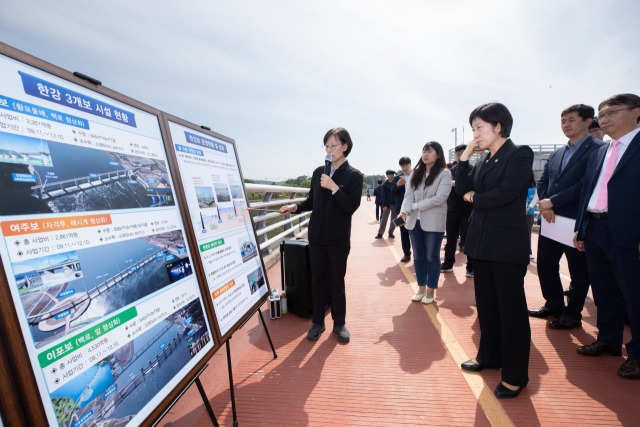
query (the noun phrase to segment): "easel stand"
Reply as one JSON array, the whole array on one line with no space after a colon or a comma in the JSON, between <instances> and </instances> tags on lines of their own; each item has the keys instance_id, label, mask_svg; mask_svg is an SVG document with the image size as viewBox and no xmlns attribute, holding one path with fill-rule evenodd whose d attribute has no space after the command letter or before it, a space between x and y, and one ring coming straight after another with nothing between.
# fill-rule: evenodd
<instances>
[{"instance_id":1,"label":"easel stand","mask_svg":"<svg viewBox=\"0 0 640 427\"><path fill-rule=\"evenodd\" d=\"M213 424L215 427L219 427L219 425L213 411L205 392L203 387L199 379L199 377L197 377L195 381L196 384L204 403L206 409L211 419Z\"/></svg>"},{"instance_id":2,"label":"easel stand","mask_svg":"<svg viewBox=\"0 0 640 427\"><path fill-rule=\"evenodd\" d=\"M155 427L182 396L191 385L195 382L197 386L206 408L208 412L214 426L219 427L218 423L212 409L205 392L199 379L199 377L202 373L208 366L208 364L205 364L196 375L193 380L190 381L177 396L168 406L164 412L160 416L152 425Z\"/></svg>"},{"instance_id":3,"label":"easel stand","mask_svg":"<svg viewBox=\"0 0 640 427\"><path fill-rule=\"evenodd\" d=\"M233 422L233 426L236 427L238 426L235 398L234 385L232 371L232 367L230 351L230 346L229 342L231 338L231 335L226 342L226 347L228 367L229 376L230 394L232 406ZM275 359L277 359L277 355L272 341L262 314L259 306L257 309L261 321L267 336ZM252 316L249 316L245 321L238 329L242 328L246 322ZM215 419L212 410L208 413L210 413L212 420ZM206 401L206 396L201 392L201 393ZM214 421L214 425L218 425Z\"/></svg>"}]
</instances>

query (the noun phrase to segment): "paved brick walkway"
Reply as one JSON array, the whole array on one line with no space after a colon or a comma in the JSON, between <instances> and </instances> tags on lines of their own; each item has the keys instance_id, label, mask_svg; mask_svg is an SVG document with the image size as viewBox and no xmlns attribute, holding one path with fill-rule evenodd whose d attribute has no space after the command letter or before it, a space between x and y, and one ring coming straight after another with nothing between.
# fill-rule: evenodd
<instances>
[{"instance_id":1,"label":"paved brick walkway","mask_svg":"<svg viewBox=\"0 0 640 427\"><path fill-rule=\"evenodd\" d=\"M353 338L349 344L340 344L331 332L332 318L327 314L327 330L316 343L304 339L311 321L288 313L281 319L269 321L266 305L262 308L279 358L274 359L259 319L253 317L230 341L239 425L362 426L399 425L545 425L640 425L640 381L625 380L615 374L623 358L606 356L591 358L578 355L574 350L579 345L592 342L596 334L594 304L590 293L584 310L583 328L570 331L558 331L547 328L544 319L531 319L532 337L529 385L516 400L497 400L492 393L500 378L497 370L476 374L461 372L458 364L476 355L479 337L472 279L465 278L464 255L458 253L454 272L442 274L434 305L424 306L409 300L417 289L412 263L398 263L402 254L399 235L394 241L374 239L378 225L375 221L374 203L363 201L353 220L352 246L347 275L347 326ZM233 426L225 347L220 349L211 360L201 379L220 425ZM177 427L211 425L197 389L193 385L159 425ZM524 281L529 308L543 305L534 261ZM277 266L269 271L269 284L280 288L280 270ZM568 286L567 265L561 265ZM627 327L624 340L630 339Z\"/></svg>"}]
</instances>

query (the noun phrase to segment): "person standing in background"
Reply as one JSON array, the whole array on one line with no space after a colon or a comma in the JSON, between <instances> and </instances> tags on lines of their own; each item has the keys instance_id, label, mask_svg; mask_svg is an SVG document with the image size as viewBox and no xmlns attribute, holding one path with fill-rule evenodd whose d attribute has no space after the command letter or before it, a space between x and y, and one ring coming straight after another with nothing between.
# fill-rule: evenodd
<instances>
[{"instance_id":1,"label":"person standing in background","mask_svg":"<svg viewBox=\"0 0 640 427\"><path fill-rule=\"evenodd\" d=\"M395 201L392 194L393 180L396 173L392 170L386 170L387 181L383 185L384 190L385 192L386 206L384 206L379 228L378 233L375 237L377 239L383 238L388 220L390 223L388 233L388 238L394 238L393 232L395 228L393 221L389 221L390 217L392 219L396 217L395 208Z\"/></svg>"},{"instance_id":2,"label":"person standing in background","mask_svg":"<svg viewBox=\"0 0 640 427\"><path fill-rule=\"evenodd\" d=\"M352 217L360 205L362 195L363 173L350 166L346 158L352 150L353 144L349 134L345 128L337 127L328 131L324 137L324 150L332 156L331 174L324 174L324 166L320 166L313 172L310 191L306 200L298 204L286 205L280 208L280 213L285 216L298 211L312 211L309 226L309 244L312 285L312 298L313 310L312 325L306 336L310 340L317 340L324 331L327 273L331 284L331 314L334 323L333 330L340 342L349 342L350 335L346 327L346 307L345 280L348 256L350 251L350 237Z\"/></svg>"},{"instance_id":3,"label":"person standing in background","mask_svg":"<svg viewBox=\"0 0 640 427\"><path fill-rule=\"evenodd\" d=\"M398 210L402 205L407 186L409 185L409 178L411 171L411 159L405 156L400 158L399 165L401 169L401 173L394 177L392 189L392 195L395 200L395 206ZM403 257L401 258L401 262L406 262L410 261L411 255L411 245L409 233L405 226L399 226L401 238L401 242L403 251Z\"/></svg>"},{"instance_id":4,"label":"person standing in background","mask_svg":"<svg viewBox=\"0 0 640 427\"><path fill-rule=\"evenodd\" d=\"M528 374L531 334L524 288L524 279L529 261L526 216L524 209L532 168L534 154L529 146L516 146L509 138L513 122L510 112L502 103L490 103L479 106L471 112L469 119L474 137L460 158L456 191L474 206L465 245L465 254L473 258L475 295L480 332L480 342L476 358L462 363L461 368L468 371L480 371L484 369L502 369L502 380L495 389L494 394L499 398L512 398L518 396L529 380ZM469 161L475 147L490 151L481 157L471 169Z\"/></svg>"},{"instance_id":5,"label":"person standing in background","mask_svg":"<svg viewBox=\"0 0 640 427\"><path fill-rule=\"evenodd\" d=\"M447 240L444 250L444 262L442 265L442 272L453 272L453 266L455 262L455 255L459 235L461 252L464 250L464 242L466 238L471 212L473 208L472 204L465 201L462 195L457 194L455 187L455 183L458 175L458 163L462 154L467 147L466 145L460 145L455 148L456 161L450 169L453 182L451 191L447 203L446 236ZM473 277L473 263L471 258L467 258L466 277Z\"/></svg>"},{"instance_id":6,"label":"person standing in background","mask_svg":"<svg viewBox=\"0 0 640 427\"><path fill-rule=\"evenodd\" d=\"M529 254L530 260L534 258L531 248L532 242L532 229L534 222L534 215L537 209L538 198L536 188L536 182L534 174L532 172L531 181L527 194L526 205L525 209L527 217L527 224L529 232Z\"/></svg>"},{"instance_id":7,"label":"person standing in background","mask_svg":"<svg viewBox=\"0 0 640 427\"><path fill-rule=\"evenodd\" d=\"M415 302L420 301L424 304L433 303L441 269L440 250L446 223L446 203L451 187L451 176L445 162L443 149L439 143L432 141L424 145L422 155L410 177L410 184L407 189L401 208L400 216L406 223L406 227L409 232L414 252L414 263L419 290L411 299Z\"/></svg>"},{"instance_id":8,"label":"person standing in background","mask_svg":"<svg viewBox=\"0 0 640 427\"><path fill-rule=\"evenodd\" d=\"M384 205L386 205L386 201L384 189L382 185L382 181L380 178L377 182L378 186L374 189L374 193L376 209L376 221L379 221Z\"/></svg>"}]
</instances>

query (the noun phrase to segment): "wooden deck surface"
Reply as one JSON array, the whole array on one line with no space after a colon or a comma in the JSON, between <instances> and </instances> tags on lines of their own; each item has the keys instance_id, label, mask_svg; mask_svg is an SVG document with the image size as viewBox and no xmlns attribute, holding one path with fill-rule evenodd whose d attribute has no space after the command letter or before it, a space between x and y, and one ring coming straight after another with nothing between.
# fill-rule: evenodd
<instances>
[{"instance_id":1,"label":"wooden deck surface","mask_svg":"<svg viewBox=\"0 0 640 427\"><path fill-rule=\"evenodd\" d=\"M544 319L531 319L532 339L528 385L517 399L497 400L492 392L500 380L499 371L468 373L460 370L459 363L476 356L479 336L472 279L465 277L465 256L457 252L454 273L442 273L434 305L412 303L411 297L417 289L412 261L406 264L398 262L402 254L399 231L395 240L374 239L378 226L375 220L374 204L364 200L353 218L352 245L347 274L347 325L352 337L349 344L341 344L331 332L332 322L329 312L326 321L327 329L317 342L308 341L305 336L311 321L288 313L281 319L269 320L267 304L263 306L263 313L278 355L275 360L257 315L232 337L230 344L238 422L240 426L367 426L430 425L457 426L514 425L518 426L593 425L640 426L640 382L621 378L616 373L625 357L584 357L575 352L577 346L593 342L597 333L595 306L590 292L583 313L583 328L561 331L548 328ZM225 348L213 356L201 379L220 426L233 426L233 419ZM194 384L158 425L169 427L210 426L211 422ZM524 280L529 309L543 305L534 259ZM270 286L280 288L280 268L277 264L268 274ZM565 260L561 266L565 288L570 284ZM626 327L625 342L631 337ZM534 254L537 237L534 232Z\"/></svg>"}]
</instances>

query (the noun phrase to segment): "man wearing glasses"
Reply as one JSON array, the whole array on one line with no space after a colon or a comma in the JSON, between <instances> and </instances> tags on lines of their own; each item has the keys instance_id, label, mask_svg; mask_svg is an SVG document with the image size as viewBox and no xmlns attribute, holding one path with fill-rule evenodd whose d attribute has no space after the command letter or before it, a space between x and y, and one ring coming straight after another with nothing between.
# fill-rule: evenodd
<instances>
[{"instance_id":1,"label":"man wearing glasses","mask_svg":"<svg viewBox=\"0 0 640 427\"><path fill-rule=\"evenodd\" d=\"M638 125L640 118L640 97L634 94L620 94L608 98L599 105L598 121L605 134L612 138L612 142L593 152L590 156L580 201L574 241L577 249L586 253L588 271L597 308L598 335L596 342L576 348L579 355L598 356L605 354L620 356L623 337L625 303L628 314L632 338L626 345L628 358L619 368L618 375L630 379L640 379L640 129Z\"/></svg>"}]
</instances>

